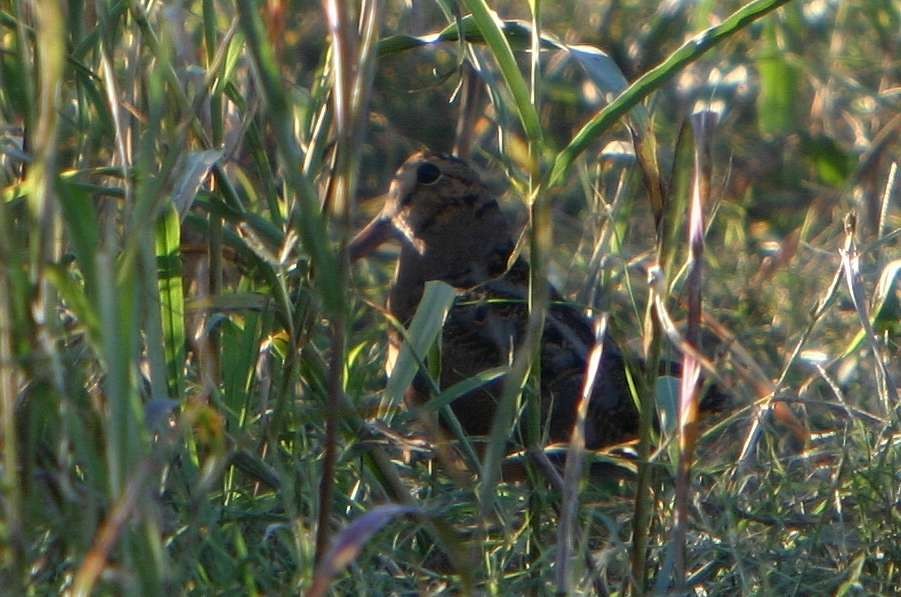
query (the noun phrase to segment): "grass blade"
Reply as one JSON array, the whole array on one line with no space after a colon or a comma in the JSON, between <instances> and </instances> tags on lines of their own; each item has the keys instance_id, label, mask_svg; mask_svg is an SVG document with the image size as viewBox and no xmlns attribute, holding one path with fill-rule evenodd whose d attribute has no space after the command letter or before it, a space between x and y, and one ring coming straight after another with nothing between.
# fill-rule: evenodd
<instances>
[{"instance_id":1,"label":"grass blade","mask_svg":"<svg viewBox=\"0 0 901 597\"><path fill-rule=\"evenodd\" d=\"M454 300L456 294L453 288L441 282L431 282L426 284L423 297L411 322L404 342L389 376L384 395L383 404L390 408L403 402L404 393L412 382L425 356L438 337L448 311Z\"/></svg>"},{"instance_id":2,"label":"grass blade","mask_svg":"<svg viewBox=\"0 0 901 597\"><path fill-rule=\"evenodd\" d=\"M556 157L553 168L549 176L549 188L562 184L574 160L593 142L643 99L659 88L667 81L686 66L723 41L747 27L751 23L790 1L788 0L755 0L746 4L718 25L710 28L695 36L658 65L650 70L633 83L615 99L586 123L571 141Z\"/></svg>"},{"instance_id":3,"label":"grass blade","mask_svg":"<svg viewBox=\"0 0 901 597\"><path fill-rule=\"evenodd\" d=\"M523 127L530 142L541 142L543 135L537 112L532 102L529 88L515 60L510 43L504 34L501 23L497 16L483 0L466 0L465 4L471 12L476 25L483 36L497 62L508 88L512 95Z\"/></svg>"},{"instance_id":4,"label":"grass blade","mask_svg":"<svg viewBox=\"0 0 901 597\"><path fill-rule=\"evenodd\" d=\"M162 329L162 339L165 356L166 383L169 398L178 400L184 396L184 373L186 336L185 323L185 308L180 246L180 217L175 205L171 204L168 209L164 209L157 223L156 230L155 247Z\"/></svg>"}]
</instances>

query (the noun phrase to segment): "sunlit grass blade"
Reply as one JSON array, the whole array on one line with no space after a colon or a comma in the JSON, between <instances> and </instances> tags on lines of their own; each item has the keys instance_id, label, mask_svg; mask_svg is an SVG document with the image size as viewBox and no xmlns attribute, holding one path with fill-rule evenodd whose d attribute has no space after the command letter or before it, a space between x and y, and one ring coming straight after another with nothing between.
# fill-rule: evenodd
<instances>
[{"instance_id":1,"label":"sunlit grass blade","mask_svg":"<svg viewBox=\"0 0 901 597\"><path fill-rule=\"evenodd\" d=\"M594 325L595 341L587 360L575 422L571 436L564 470L562 503L559 528L557 534L556 583L558 593L570 593L572 588L572 580L569 573L575 538L578 534L576 528L579 493L585 447L585 425L590 401L604 349L604 341L607 331L607 316L603 315Z\"/></svg>"},{"instance_id":2,"label":"sunlit grass blade","mask_svg":"<svg viewBox=\"0 0 901 597\"><path fill-rule=\"evenodd\" d=\"M430 348L437 339L443 325L445 317L455 297L455 291L448 285L441 283L428 283L426 287L421 301L407 331L406 340L400 349L387 383L384 395L384 403L389 406L399 404L403 401L404 393L411 383Z\"/></svg>"},{"instance_id":3,"label":"sunlit grass blade","mask_svg":"<svg viewBox=\"0 0 901 597\"><path fill-rule=\"evenodd\" d=\"M184 293L183 289L180 244L180 216L174 204L162 213L157 223L155 239L156 261L158 269L158 277L162 330L165 358L166 383L169 397L173 399L180 399L184 393L184 379L185 345L186 341Z\"/></svg>"}]
</instances>

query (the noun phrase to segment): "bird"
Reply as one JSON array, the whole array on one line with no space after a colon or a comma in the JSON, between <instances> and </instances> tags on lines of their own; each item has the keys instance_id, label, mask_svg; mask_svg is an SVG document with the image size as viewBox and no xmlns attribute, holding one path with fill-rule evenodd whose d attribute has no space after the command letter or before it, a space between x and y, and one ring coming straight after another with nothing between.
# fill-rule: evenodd
<instances>
[{"instance_id":1,"label":"bird","mask_svg":"<svg viewBox=\"0 0 901 597\"><path fill-rule=\"evenodd\" d=\"M467 161L449 154L420 149L405 160L394 175L382 209L347 245L352 262L367 256L387 240L399 240L401 248L387 302L387 311L405 326L411 322L428 281L441 280L458 291L445 320L441 338L439 387L446 388L488 369L508 365L525 338L528 318L529 262L516 254L514 229L494 195ZM596 341L592 324L580 308L566 301L549 283L549 302L540 347L540 413L548 444L569 442L575 422L588 356ZM627 360L615 342L605 334L602 354L589 402L584 434L586 449L594 450L623 442L638 435L639 414L627 380ZM489 435L505 380L502 376L453 400L451 408L467 435L477 438ZM430 385L419 374L404 397L410 408L428 401ZM402 340L398 331L389 331L389 370Z\"/></svg>"}]
</instances>

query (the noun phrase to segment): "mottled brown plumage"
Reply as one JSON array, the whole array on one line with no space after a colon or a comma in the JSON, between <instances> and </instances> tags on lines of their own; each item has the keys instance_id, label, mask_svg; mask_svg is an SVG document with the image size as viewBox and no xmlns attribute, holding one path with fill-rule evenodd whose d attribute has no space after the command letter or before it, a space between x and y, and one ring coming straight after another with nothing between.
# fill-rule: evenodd
<instances>
[{"instance_id":1,"label":"mottled brown plumage","mask_svg":"<svg viewBox=\"0 0 901 597\"><path fill-rule=\"evenodd\" d=\"M507 267L514 245L511 227L494 198L471 167L454 156L422 151L411 156L398 170L381 213L351 242L351 258L362 257L391 236L401 241L402 248L388 302L389 311L402 323L408 324L422 296L425 282L440 279L461 291L446 319L442 337L441 388L445 388L487 369L511 363L513 350L523 342L528 315L528 264L520 257ZM564 302L553 287L541 345L541 396L543 421L550 443L568 441L573 427L587 356L595 340L590 324L581 311ZM638 415L627 385L623 355L609 339L605 339L603 357L590 400L585 443L590 450L622 441L636 433ZM504 380L500 379L456 399L451 406L466 433L475 436L488 435ZM428 399L428 385L420 378L406 397L409 403ZM394 354L400 338L391 337ZM393 365L393 357L389 355L389 370Z\"/></svg>"}]
</instances>

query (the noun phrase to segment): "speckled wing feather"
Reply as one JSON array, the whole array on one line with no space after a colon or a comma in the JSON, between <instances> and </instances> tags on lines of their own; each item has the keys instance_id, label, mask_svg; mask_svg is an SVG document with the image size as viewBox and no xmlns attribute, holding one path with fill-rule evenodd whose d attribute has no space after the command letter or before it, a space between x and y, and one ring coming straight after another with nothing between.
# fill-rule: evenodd
<instances>
[{"instance_id":1,"label":"speckled wing feather","mask_svg":"<svg viewBox=\"0 0 901 597\"><path fill-rule=\"evenodd\" d=\"M502 366L511 362L513 351L524 340L528 316L528 264L519 259L504 276L474 288L458 297L445 324L442 340L442 387L447 387L491 367ZM541 351L542 409L550 443L569 441L574 422L588 355L594 341L590 323L578 309L562 301L558 293L551 287L551 302L546 318ZM634 434L637 428L637 412L628 393L622 355L612 341L605 339L604 353L589 408L586 443L591 449L619 441L626 436ZM498 381L458 398L452 407L462 426L474 434L481 435L489 432L502 382Z\"/></svg>"}]
</instances>

